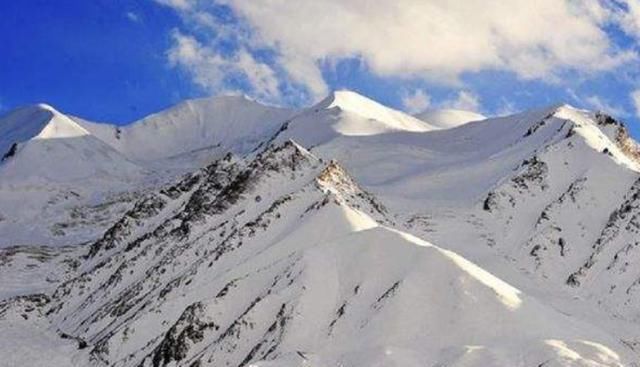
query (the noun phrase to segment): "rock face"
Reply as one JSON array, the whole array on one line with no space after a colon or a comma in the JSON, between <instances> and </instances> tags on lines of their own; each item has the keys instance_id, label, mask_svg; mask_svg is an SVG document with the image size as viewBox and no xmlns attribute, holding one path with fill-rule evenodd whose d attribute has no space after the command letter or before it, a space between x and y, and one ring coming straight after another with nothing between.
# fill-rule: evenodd
<instances>
[{"instance_id":1,"label":"rock face","mask_svg":"<svg viewBox=\"0 0 640 367\"><path fill-rule=\"evenodd\" d=\"M3 161L4 161L14 156L16 156L15 155L17 151L17 143L13 143L10 147L8 151L3 155L2 160Z\"/></svg>"},{"instance_id":2,"label":"rock face","mask_svg":"<svg viewBox=\"0 0 640 367\"><path fill-rule=\"evenodd\" d=\"M57 365L138 366L369 366L374 365L441 366L633 366L639 359L638 247L640 182L637 146L621 123L606 115L559 106L437 130L420 121L361 97L342 92L296 114L253 106L246 126L257 126L261 118L284 116L247 135L236 129L217 136L218 120L211 125L211 137L229 136L224 145L214 139L194 141L208 153L166 157L154 163L124 149L135 134L123 127L114 130L73 118L85 135L97 139L139 169L145 181L88 202L89 193L70 186L57 186L59 200L51 235L64 243L87 227L86 244L59 248L20 246L0 251L0 291L0 350L15 348L17 340L35 355L39 344ZM194 126L205 126L201 102L177 108L149 119L145 126L175 128L182 118L196 117ZM10 157L0 164L0 171L25 159L23 143L19 142ZM47 136L70 133L66 125L41 129ZM16 365L47 365L46 356L39 361L13 358ZM0 205L0 235L12 218ZM177 166L159 170L157 163L175 162ZM142 156L155 150L148 146L135 151ZM245 103L234 100L231 110L242 109ZM191 166L176 168L191 157ZM180 152L182 143L170 147Z\"/></svg>"}]
</instances>

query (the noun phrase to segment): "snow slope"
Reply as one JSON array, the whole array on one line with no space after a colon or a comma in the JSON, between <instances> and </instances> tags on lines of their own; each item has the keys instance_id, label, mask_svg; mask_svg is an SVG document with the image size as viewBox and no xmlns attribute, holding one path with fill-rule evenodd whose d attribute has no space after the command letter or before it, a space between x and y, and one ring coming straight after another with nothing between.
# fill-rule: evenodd
<instances>
[{"instance_id":1,"label":"snow slope","mask_svg":"<svg viewBox=\"0 0 640 367\"><path fill-rule=\"evenodd\" d=\"M560 131L562 139L537 152L518 168L515 175L502 182L488 193L482 205L483 212L479 215L486 224L485 228L492 244L533 277L557 286L574 287L571 292L592 300L601 307L623 319L636 322L640 319L636 310L640 300L634 283L640 274L632 269L637 260L634 250L634 210L638 178L638 169L635 152L628 149L629 142L625 141L626 132L620 123L608 117L564 108L556 116L574 122Z\"/></svg>"},{"instance_id":2,"label":"snow slope","mask_svg":"<svg viewBox=\"0 0 640 367\"><path fill-rule=\"evenodd\" d=\"M294 138L305 147L314 147L344 137L358 138L392 134L399 132L425 132L435 129L431 126L411 116L389 108L356 93L348 91L338 91L333 93L316 105L303 110L292 117L282 125L281 130L275 138L282 142L288 138Z\"/></svg>"},{"instance_id":3,"label":"snow slope","mask_svg":"<svg viewBox=\"0 0 640 367\"><path fill-rule=\"evenodd\" d=\"M353 135L339 134L327 128L327 121L349 124L354 120L351 114L338 112L336 118L333 111L311 108L309 112L295 116L275 140L296 139L320 156L333 157L344 164L365 185L382 197L389 205L411 211L424 207L426 199L430 206L439 205L445 206L466 205L479 199L496 181L505 176L525 158L538 148L547 137L541 136L525 141L522 137L531 124L542 119L553 111L548 110L532 111L508 118L481 121L454 129L419 132L387 129L384 133L365 135Z\"/></svg>"},{"instance_id":4,"label":"snow slope","mask_svg":"<svg viewBox=\"0 0 640 367\"><path fill-rule=\"evenodd\" d=\"M194 154L200 153L206 160L229 151L239 154L247 154L275 133L280 126L293 112L287 109L265 106L241 96L223 96L190 100L122 127L105 124L99 124L77 119L81 125L108 144L131 159L149 164L156 165L160 162L165 163L166 159L186 155L193 159Z\"/></svg>"},{"instance_id":5,"label":"snow slope","mask_svg":"<svg viewBox=\"0 0 640 367\"><path fill-rule=\"evenodd\" d=\"M0 118L0 150L4 157L0 164L0 247L29 244L45 245L52 244L73 244L92 239L104 228L102 219L91 220L83 217L99 205L115 208L112 204L120 201L115 194L140 188L148 173L145 169L134 163L116 150L95 137L67 116L46 105L36 105L19 109ZM70 232L76 233L67 237Z\"/></svg>"},{"instance_id":6,"label":"snow slope","mask_svg":"<svg viewBox=\"0 0 640 367\"><path fill-rule=\"evenodd\" d=\"M634 355L613 336L595 326L563 314L515 288L458 255L386 226L394 224L385 209L335 162L320 160L292 141L269 148L248 162L225 158L174 185L142 199L125 217L89 248L80 265L78 277L62 284L42 310L59 331L88 344L89 362L94 365L137 366L277 365L290 366L447 365L451 366L538 365L552 361L556 365L597 366L626 366Z\"/></svg>"},{"instance_id":7,"label":"snow slope","mask_svg":"<svg viewBox=\"0 0 640 367\"><path fill-rule=\"evenodd\" d=\"M487 117L478 113L470 111L451 109L441 109L437 110L428 110L414 116L432 126L442 129L447 129L459 126L467 123L486 119Z\"/></svg>"},{"instance_id":8,"label":"snow slope","mask_svg":"<svg viewBox=\"0 0 640 367\"><path fill-rule=\"evenodd\" d=\"M592 318L593 314L571 298L581 299L591 305L585 308L597 309L626 322L637 322L639 272L635 271L635 211L638 174L638 145L630 139L623 125L608 116L559 105L501 118L483 120L450 129L425 132L397 132L363 136L336 135L328 139L315 139L296 126L311 125L310 117L295 118L276 140L302 137L317 155L337 159L366 187L405 222L405 229L440 245L455 250L526 289L546 290L540 293L565 311L583 313L581 317ZM629 343L640 345L638 334L614 322L611 326ZM612 322L608 316L598 316L606 324Z\"/></svg>"},{"instance_id":9,"label":"snow slope","mask_svg":"<svg viewBox=\"0 0 640 367\"><path fill-rule=\"evenodd\" d=\"M37 105L20 109L0 119L0 149L3 153L3 162L0 168L0 183L5 184L16 181L21 183L37 181L47 183L55 183L94 178L121 178L126 179L141 174L140 169L111 147L90 135L88 131L66 116L46 105Z\"/></svg>"},{"instance_id":10,"label":"snow slope","mask_svg":"<svg viewBox=\"0 0 640 367\"><path fill-rule=\"evenodd\" d=\"M50 106L40 105L24 107L0 118L0 156L5 156L0 165L0 247L26 244L49 245L62 245L75 244L95 239L129 207L127 201L144 191L198 168L230 151L244 155L257 148L278 130L283 122L292 112L288 110L264 106L243 97L229 96L188 101L125 127L94 123L75 117L66 116Z\"/></svg>"},{"instance_id":11,"label":"snow slope","mask_svg":"<svg viewBox=\"0 0 640 367\"><path fill-rule=\"evenodd\" d=\"M530 111L507 117L479 121L452 129L423 132L393 130L369 135L349 135L332 133L326 129L327 121L350 122L349 116L327 117L320 108L314 108L293 118L275 140L295 139L318 155L334 158L341 162L357 177L360 182L378 194L390 206L406 212L417 211L425 207L468 207L474 205L503 178L511 176L514 169L536 152L562 139L566 129L573 125L577 126L575 131L581 139L587 142L589 152L611 151L610 157L623 166L636 170L637 164L618 145L615 138L602 131L588 114L564 105ZM531 132L543 126L535 135Z\"/></svg>"},{"instance_id":12,"label":"snow slope","mask_svg":"<svg viewBox=\"0 0 640 367\"><path fill-rule=\"evenodd\" d=\"M86 357L81 361L77 363L78 345L74 340L64 339L52 329L42 310L49 301L47 296L39 294L17 297L7 301L0 301L0 350L2 354L1 366L11 367L16 366L44 367L51 366L86 366Z\"/></svg>"},{"instance_id":13,"label":"snow slope","mask_svg":"<svg viewBox=\"0 0 640 367\"><path fill-rule=\"evenodd\" d=\"M72 122L65 120L63 116L50 106L42 104L26 107L15 110L3 117L0 126L0 151L5 157L13 144L18 143L25 142L31 139L44 139L74 137L88 135L88 132L78 125Z\"/></svg>"},{"instance_id":14,"label":"snow slope","mask_svg":"<svg viewBox=\"0 0 640 367\"><path fill-rule=\"evenodd\" d=\"M427 124L401 112L391 109L355 92L344 90L334 92L326 98L313 108L313 110L331 110L354 114L369 121L368 125L364 124L360 125L361 121L345 121L336 126L336 130L346 135L370 135L377 134L392 130L407 131L428 131L432 128Z\"/></svg>"}]
</instances>

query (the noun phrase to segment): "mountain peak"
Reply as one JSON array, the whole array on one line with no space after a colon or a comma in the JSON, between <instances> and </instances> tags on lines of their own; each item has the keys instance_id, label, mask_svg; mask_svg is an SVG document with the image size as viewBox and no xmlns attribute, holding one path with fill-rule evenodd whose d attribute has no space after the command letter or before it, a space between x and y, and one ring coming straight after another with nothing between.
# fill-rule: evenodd
<instances>
[{"instance_id":1,"label":"mountain peak","mask_svg":"<svg viewBox=\"0 0 640 367\"><path fill-rule=\"evenodd\" d=\"M47 104L40 103L19 108L0 118L0 152L5 152L15 144L22 143L34 139L42 139L67 138L88 135L88 131L83 128L68 117Z\"/></svg>"},{"instance_id":2,"label":"mountain peak","mask_svg":"<svg viewBox=\"0 0 640 367\"><path fill-rule=\"evenodd\" d=\"M63 114L49 104L45 103L36 103L36 104L26 107L27 108L42 110L48 111L54 113L61 114Z\"/></svg>"},{"instance_id":3,"label":"mountain peak","mask_svg":"<svg viewBox=\"0 0 640 367\"><path fill-rule=\"evenodd\" d=\"M584 112L588 112L587 110L581 109L567 103L561 102L563 103L557 103L553 105L550 106L549 109L553 110L554 115L556 114L569 113Z\"/></svg>"},{"instance_id":4,"label":"mountain peak","mask_svg":"<svg viewBox=\"0 0 640 367\"><path fill-rule=\"evenodd\" d=\"M336 91L317 104L287 119L273 137L272 140L280 142L288 138L293 138L303 146L308 147L315 147L340 137L355 136L369 136L409 132L425 132L435 129L426 123L414 117L400 111L392 109L352 91Z\"/></svg>"},{"instance_id":5,"label":"mountain peak","mask_svg":"<svg viewBox=\"0 0 640 367\"><path fill-rule=\"evenodd\" d=\"M361 114L374 115L375 110L387 110L388 108L377 102L356 92L348 90L336 90L319 103L318 108L327 109L338 108L345 111L354 112ZM367 113L368 110L371 113Z\"/></svg>"},{"instance_id":6,"label":"mountain peak","mask_svg":"<svg viewBox=\"0 0 640 367\"><path fill-rule=\"evenodd\" d=\"M51 105L46 103L41 102L37 103L30 104L15 108L14 110L8 112L5 116L20 114L25 114L41 112L47 112L62 115L64 114Z\"/></svg>"}]
</instances>

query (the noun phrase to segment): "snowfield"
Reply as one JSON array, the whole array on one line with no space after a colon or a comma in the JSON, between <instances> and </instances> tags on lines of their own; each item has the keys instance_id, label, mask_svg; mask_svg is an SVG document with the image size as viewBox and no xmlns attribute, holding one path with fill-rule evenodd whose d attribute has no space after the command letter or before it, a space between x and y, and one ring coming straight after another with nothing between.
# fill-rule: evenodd
<instances>
[{"instance_id":1,"label":"snowfield","mask_svg":"<svg viewBox=\"0 0 640 367\"><path fill-rule=\"evenodd\" d=\"M313 106L298 111L265 106L243 97L219 97L189 101L121 128L68 116L47 105L25 106L0 118L0 281L0 365L67 366L431 366L464 367L505 366L640 366L640 176L639 149L622 123L606 115L559 105L493 119L463 111L433 111L414 118L350 91L337 91Z\"/></svg>"}]
</instances>

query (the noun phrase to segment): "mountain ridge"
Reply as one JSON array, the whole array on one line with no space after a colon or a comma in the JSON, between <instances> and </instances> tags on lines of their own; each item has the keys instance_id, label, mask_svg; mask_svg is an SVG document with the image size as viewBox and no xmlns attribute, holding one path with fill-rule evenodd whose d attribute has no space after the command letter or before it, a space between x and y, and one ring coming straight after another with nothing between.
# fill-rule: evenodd
<instances>
[{"instance_id":1,"label":"mountain ridge","mask_svg":"<svg viewBox=\"0 0 640 367\"><path fill-rule=\"evenodd\" d=\"M0 137L0 152L6 153L11 145L25 143L30 140L35 139L62 138L89 135L86 130L49 105L41 103L20 108L10 112L0 118Z\"/></svg>"},{"instance_id":2,"label":"mountain ridge","mask_svg":"<svg viewBox=\"0 0 640 367\"><path fill-rule=\"evenodd\" d=\"M473 357L451 356L450 350L460 335L456 328L436 347L422 359L400 350L384 358L385 343L413 348L403 335L417 335L417 325L409 328L409 323L433 324L435 319L411 312L403 314L414 322L400 320L393 308L415 309L425 297L453 292L450 283L434 281L416 288L426 271L434 279L452 279L456 287L472 295L462 312L467 320L480 320L472 305L517 310L530 320L532 311L541 320L551 317L562 323L565 317L530 300L517 290L456 255L413 237L379 225L361 210L369 206L368 212L382 214L369 200L361 201L365 206L355 210L346 198L351 195L357 202L362 196L335 162L324 163L292 141L279 146L273 146L242 168L217 191L206 190L214 199L197 201L205 204L181 219L189 221L188 229L174 219L164 221L170 228L154 230L140 242L134 237L116 244L120 250L95 257L94 264L75 279L65 283L53 294L48 314L65 334L72 335L92 346L90 354L95 361L119 366L140 365L150 366L223 363L242 366L257 360L267 359L295 367L301 362L292 360L296 350L316 350L307 356L324 366L342 363L365 365L371 359L395 361L399 358L434 363L456 360L460 363L507 363L521 357L502 355L499 345ZM345 350L337 345L358 339L359 330L375 330L384 326L395 331L371 345L358 343ZM622 363L616 356L580 343L572 346L585 354L584 361ZM316 326L315 337L301 330L309 325L305 315L326 319L325 325ZM153 319L168 312L166 317L177 321L165 323L158 337L147 338L148 328L158 329L160 322ZM508 336L514 328L523 332L529 325L516 317L503 325ZM295 177L297 189L277 189L273 184L284 178ZM558 353L550 349L533 352L528 361L541 361ZM435 305L438 315L459 299L446 297ZM304 218L291 234L277 222L297 221ZM531 329L529 343L545 345L537 329ZM231 234L216 246L205 245L224 231ZM317 292L335 294L336 299L321 300ZM612 340L594 330L587 333L600 340ZM243 305L235 312L224 306L229 302ZM241 202L256 201L261 208L251 208ZM176 302L187 306L182 313L175 311ZM326 346L320 347L313 338L327 339ZM313 182L332 189L321 193ZM374 271L385 279L371 282ZM213 217L237 218L232 223ZM483 328L474 328L473 334L483 335ZM591 327L574 325L585 333ZM207 174L217 177L220 173L209 170ZM183 213L190 213L188 200ZM499 314L495 310L479 314ZM287 235L269 234L274 230ZM378 273L377 266L387 270ZM476 296L486 301L477 303Z\"/></svg>"},{"instance_id":3,"label":"mountain ridge","mask_svg":"<svg viewBox=\"0 0 640 367\"><path fill-rule=\"evenodd\" d=\"M54 183L43 168L28 163L37 156L19 148L0 165L0 236L7 244L66 244L64 248L22 246L0 251L0 274L13 274L0 290L0 345L16 345L8 340L40 340L48 347L32 353L46 365L47 353L69 365L122 366L306 366L362 366L375 364L475 366L500 365L634 366L640 354L638 263L638 147L621 122L605 114L559 105L437 129L410 116L350 92L336 92L313 107L292 111L261 107L241 98L219 99L221 106L184 104L152 116L137 128L147 140L159 129L176 142L149 142L133 153L117 141L137 142L123 129L98 125L74 117L69 120L89 133L81 138L91 142L78 151L74 136L47 140L53 149L93 162L94 157L77 153L104 148L131 164L142 176L119 179L124 163L97 180L85 177ZM13 165L23 167L39 181L1 175ZM57 157L58 171L81 166L69 158ZM191 127L199 134L173 133L168 127ZM16 354L15 364L27 363ZM169 147L159 153L153 145Z\"/></svg>"}]
</instances>

